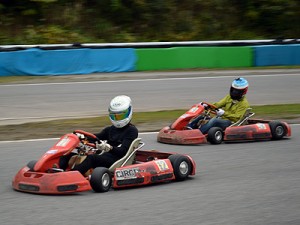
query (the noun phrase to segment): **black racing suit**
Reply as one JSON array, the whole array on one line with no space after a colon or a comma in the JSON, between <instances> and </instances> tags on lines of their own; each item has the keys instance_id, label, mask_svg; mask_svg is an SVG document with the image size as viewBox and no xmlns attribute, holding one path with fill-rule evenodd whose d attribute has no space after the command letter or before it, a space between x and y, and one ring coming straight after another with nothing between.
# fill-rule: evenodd
<instances>
[{"instance_id":1,"label":"black racing suit","mask_svg":"<svg viewBox=\"0 0 300 225\"><path fill-rule=\"evenodd\" d=\"M129 124L122 128L117 128L113 125L105 128L99 133L95 134L99 140L107 140L107 143L114 147L108 152L104 153L100 155L96 154L88 155L84 161L80 164L74 166L73 170L78 170L81 174L85 174L89 169L99 167L104 167L108 168L115 162L119 159L125 156L131 144L138 136L138 130L133 124ZM68 161L72 155L60 161L60 168L67 169ZM90 142L96 142L92 138L88 138Z\"/></svg>"}]
</instances>

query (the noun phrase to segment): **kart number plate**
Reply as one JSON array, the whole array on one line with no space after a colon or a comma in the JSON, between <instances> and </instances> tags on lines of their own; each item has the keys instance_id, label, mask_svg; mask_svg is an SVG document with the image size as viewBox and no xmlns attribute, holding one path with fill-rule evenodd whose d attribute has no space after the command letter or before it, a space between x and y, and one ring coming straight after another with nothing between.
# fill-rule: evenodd
<instances>
[{"instance_id":1,"label":"kart number plate","mask_svg":"<svg viewBox=\"0 0 300 225\"><path fill-rule=\"evenodd\" d=\"M257 125L258 129L263 130L267 129L268 128L264 125L266 124L259 123L255 124Z\"/></svg>"},{"instance_id":2,"label":"kart number plate","mask_svg":"<svg viewBox=\"0 0 300 225\"><path fill-rule=\"evenodd\" d=\"M198 112L196 111L200 108L196 107L194 107L190 109L189 112L196 113L194 112Z\"/></svg>"},{"instance_id":3,"label":"kart number plate","mask_svg":"<svg viewBox=\"0 0 300 225\"><path fill-rule=\"evenodd\" d=\"M167 164L164 160L156 160L155 162L159 168L160 171L164 171L169 169L168 165Z\"/></svg>"},{"instance_id":4,"label":"kart number plate","mask_svg":"<svg viewBox=\"0 0 300 225\"><path fill-rule=\"evenodd\" d=\"M64 138L58 142L56 146L58 146L65 147L69 142L70 141L68 137L66 137Z\"/></svg>"}]
</instances>

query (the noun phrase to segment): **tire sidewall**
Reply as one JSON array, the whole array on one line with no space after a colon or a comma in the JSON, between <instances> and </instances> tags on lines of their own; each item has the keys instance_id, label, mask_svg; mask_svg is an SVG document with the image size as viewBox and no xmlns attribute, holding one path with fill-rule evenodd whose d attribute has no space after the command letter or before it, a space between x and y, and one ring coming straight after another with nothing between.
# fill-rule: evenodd
<instances>
[{"instance_id":1,"label":"tire sidewall","mask_svg":"<svg viewBox=\"0 0 300 225\"><path fill-rule=\"evenodd\" d=\"M279 121L271 121L270 123L269 121L270 131L271 129L272 139L275 140L279 140L283 138L285 136L287 131L286 130L286 126L285 128L284 124ZM283 132L279 134L278 135L277 130L278 128L283 130Z\"/></svg>"},{"instance_id":2,"label":"tire sidewall","mask_svg":"<svg viewBox=\"0 0 300 225\"><path fill-rule=\"evenodd\" d=\"M170 161L173 167L173 172L177 181L182 181L186 179L190 174L192 169L192 165L188 157L183 155L177 154L173 155L170 155L168 158ZM180 170L180 166L182 163L186 163L187 167L187 172L183 174Z\"/></svg>"},{"instance_id":3,"label":"tire sidewall","mask_svg":"<svg viewBox=\"0 0 300 225\"><path fill-rule=\"evenodd\" d=\"M207 134L207 138L210 143L213 144L221 144L223 140L224 136L223 130L221 128L217 127L214 127L210 128ZM217 134L221 135L221 138L219 139L216 138Z\"/></svg>"},{"instance_id":4,"label":"tire sidewall","mask_svg":"<svg viewBox=\"0 0 300 225\"><path fill-rule=\"evenodd\" d=\"M98 167L94 169L92 174L91 175L90 182L92 189L96 192L108 192L112 185L112 176L110 172L107 168L102 167ZM107 185L103 185L102 180L103 176L108 176L109 180L109 182Z\"/></svg>"}]
</instances>

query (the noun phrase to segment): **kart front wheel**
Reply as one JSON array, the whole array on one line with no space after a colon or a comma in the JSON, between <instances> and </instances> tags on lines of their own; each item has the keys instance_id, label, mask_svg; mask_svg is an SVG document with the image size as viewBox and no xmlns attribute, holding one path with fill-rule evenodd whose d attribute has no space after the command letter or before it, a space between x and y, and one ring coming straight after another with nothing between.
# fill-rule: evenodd
<instances>
[{"instance_id":1,"label":"kart front wheel","mask_svg":"<svg viewBox=\"0 0 300 225\"><path fill-rule=\"evenodd\" d=\"M102 167L98 167L96 168L95 168L91 175L90 182L92 189L96 192L107 192L111 188L112 182L112 177L110 171L106 168Z\"/></svg>"},{"instance_id":2,"label":"kart front wheel","mask_svg":"<svg viewBox=\"0 0 300 225\"><path fill-rule=\"evenodd\" d=\"M174 154L176 155L171 155L167 158L170 160L173 167L174 174L177 181L182 181L186 179L189 176L192 169L191 163L188 157L178 154Z\"/></svg>"},{"instance_id":3,"label":"kart front wheel","mask_svg":"<svg viewBox=\"0 0 300 225\"><path fill-rule=\"evenodd\" d=\"M27 167L28 167L30 171L34 171L34 166L36 165L37 161L38 160L31 160L31 161L27 163Z\"/></svg>"},{"instance_id":4,"label":"kart front wheel","mask_svg":"<svg viewBox=\"0 0 300 225\"><path fill-rule=\"evenodd\" d=\"M270 123L269 121L270 131L271 129L272 139L275 140L279 140L283 138L286 134L286 132L287 132L285 127L281 122L277 121L271 121Z\"/></svg>"},{"instance_id":5,"label":"kart front wheel","mask_svg":"<svg viewBox=\"0 0 300 225\"><path fill-rule=\"evenodd\" d=\"M208 141L212 144L221 144L223 140L223 135L224 137L223 130L221 128L217 127L213 127L209 129L207 136Z\"/></svg>"}]
</instances>

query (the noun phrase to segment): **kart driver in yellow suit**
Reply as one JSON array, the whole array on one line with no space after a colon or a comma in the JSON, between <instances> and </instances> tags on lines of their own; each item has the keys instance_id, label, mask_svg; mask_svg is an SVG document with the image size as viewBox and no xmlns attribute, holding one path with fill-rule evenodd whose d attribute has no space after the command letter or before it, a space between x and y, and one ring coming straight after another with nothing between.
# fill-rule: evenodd
<instances>
[{"instance_id":1,"label":"kart driver in yellow suit","mask_svg":"<svg viewBox=\"0 0 300 225\"><path fill-rule=\"evenodd\" d=\"M249 107L248 101L245 96L248 90L248 85L249 87L248 81L244 78L238 78L233 81L231 85L229 94L219 101L220 102L213 103L217 108L216 112L217 116L211 119L205 124L199 128L202 133L205 134L208 132L211 127L219 127L224 130L233 123L238 121L244 114ZM193 121L189 123L188 127L192 128L194 129L197 125L201 117L199 117ZM207 107L206 103L200 103L205 107Z\"/></svg>"}]
</instances>

